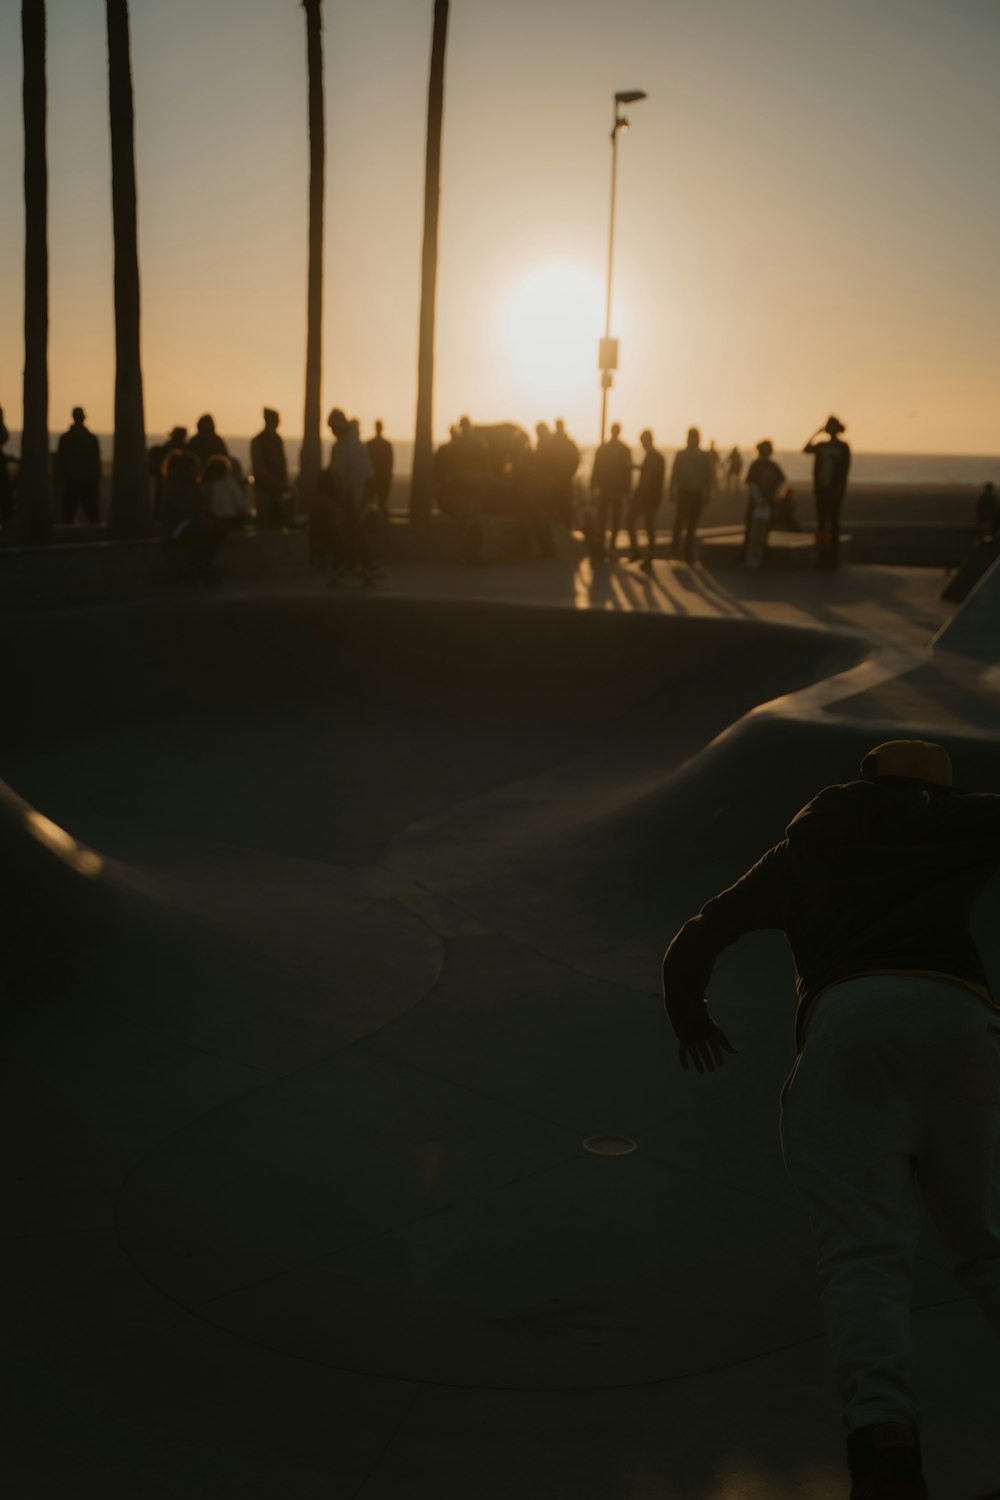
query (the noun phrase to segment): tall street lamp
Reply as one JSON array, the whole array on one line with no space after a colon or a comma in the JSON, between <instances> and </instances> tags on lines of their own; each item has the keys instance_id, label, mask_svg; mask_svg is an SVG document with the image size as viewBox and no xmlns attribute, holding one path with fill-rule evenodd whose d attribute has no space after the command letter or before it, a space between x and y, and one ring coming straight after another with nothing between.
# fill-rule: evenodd
<instances>
[{"instance_id":1,"label":"tall street lamp","mask_svg":"<svg viewBox=\"0 0 1000 1500\"><path fill-rule=\"evenodd\" d=\"M611 133L612 158L610 220L606 299L606 316L604 337L600 340L598 365L601 371L602 400L601 413L601 444L605 442L607 401L607 394L613 382L612 372L618 367L618 340L611 337L611 316L612 280L617 172L617 145L619 132L627 132L630 123L621 113L621 106L644 100L648 95L641 90L618 91L614 96L614 121Z\"/></svg>"}]
</instances>

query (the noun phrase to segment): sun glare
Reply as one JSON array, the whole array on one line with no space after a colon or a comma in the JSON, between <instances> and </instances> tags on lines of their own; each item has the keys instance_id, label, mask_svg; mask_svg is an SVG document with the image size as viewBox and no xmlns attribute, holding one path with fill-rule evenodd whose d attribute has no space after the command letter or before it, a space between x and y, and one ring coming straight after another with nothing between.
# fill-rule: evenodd
<instances>
[{"instance_id":1,"label":"sun glare","mask_svg":"<svg viewBox=\"0 0 1000 1500\"><path fill-rule=\"evenodd\" d=\"M513 288L502 308L502 340L507 362L520 387L530 394L564 402L595 387L598 338L603 330L603 287L597 274L583 265L561 262L544 265L524 276Z\"/></svg>"}]
</instances>

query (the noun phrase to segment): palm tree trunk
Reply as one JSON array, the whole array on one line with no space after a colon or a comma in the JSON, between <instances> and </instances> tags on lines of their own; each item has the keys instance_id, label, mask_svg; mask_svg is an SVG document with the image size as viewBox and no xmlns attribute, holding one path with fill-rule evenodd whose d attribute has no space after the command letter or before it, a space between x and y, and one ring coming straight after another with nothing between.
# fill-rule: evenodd
<instances>
[{"instance_id":1,"label":"palm tree trunk","mask_svg":"<svg viewBox=\"0 0 1000 1500\"><path fill-rule=\"evenodd\" d=\"M140 289L138 255L133 92L131 66L128 0L107 0L107 23L114 252L114 296L116 360L113 461L109 523L112 533L123 536L138 535L148 530L150 504L140 346Z\"/></svg>"},{"instance_id":2,"label":"palm tree trunk","mask_svg":"<svg viewBox=\"0 0 1000 1500\"><path fill-rule=\"evenodd\" d=\"M24 332L25 350L20 478L15 533L20 544L43 542L51 539L51 468L48 425L48 288L46 120L47 114L46 64L46 0L22 0L25 241Z\"/></svg>"},{"instance_id":3,"label":"palm tree trunk","mask_svg":"<svg viewBox=\"0 0 1000 1500\"><path fill-rule=\"evenodd\" d=\"M429 85L425 175L424 219L418 358L418 382L415 439L409 511L411 522L430 519L433 496L433 386L441 142L443 113L445 59L449 0L435 0Z\"/></svg>"},{"instance_id":4,"label":"palm tree trunk","mask_svg":"<svg viewBox=\"0 0 1000 1500\"><path fill-rule=\"evenodd\" d=\"M304 417L299 480L300 496L307 509L312 505L321 466L321 418L323 255L324 223L325 135L321 0L302 0L306 14L310 169L309 192L307 335Z\"/></svg>"}]
</instances>

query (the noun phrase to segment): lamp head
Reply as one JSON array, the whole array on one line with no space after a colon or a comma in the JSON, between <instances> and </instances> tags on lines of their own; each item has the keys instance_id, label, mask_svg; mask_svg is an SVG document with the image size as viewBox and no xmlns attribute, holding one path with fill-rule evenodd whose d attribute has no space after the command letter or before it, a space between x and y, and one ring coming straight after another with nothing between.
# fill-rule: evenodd
<instances>
[{"instance_id":1,"label":"lamp head","mask_svg":"<svg viewBox=\"0 0 1000 1500\"><path fill-rule=\"evenodd\" d=\"M615 101L619 104L627 104L639 101L645 99L647 95L644 91L636 90L620 91L615 94Z\"/></svg>"}]
</instances>

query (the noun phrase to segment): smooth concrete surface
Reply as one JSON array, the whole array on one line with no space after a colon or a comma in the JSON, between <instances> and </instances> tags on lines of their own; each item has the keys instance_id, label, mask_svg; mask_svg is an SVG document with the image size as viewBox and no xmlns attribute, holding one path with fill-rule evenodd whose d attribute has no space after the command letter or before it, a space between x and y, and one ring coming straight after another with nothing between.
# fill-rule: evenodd
<instances>
[{"instance_id":1,"label":"smooth concrete surface","mask_svg":"<svg viewBox=\"0 0 1000 1500\"><path fill-rule=\"evenodd\" d=\"M725 588L702 568L598 569L566 560L491 570L398 568L375 595L306 580L220 589L142 605L21 613L6 664L0 807L4 915L5 1414L0 1480L19 1497L319 1497L571 1500L846 1500L848 1485L807 1219L782 1171L777 1096L794 1058L792 966L779 936L758 934L721 957L711 991L714 1011L739 1050L715 1076L682 1071L658 993L659 956L677 925L757 858L818 786L850 777L870 744L905 731L943 739L963 784L999 790L1000 681L982 660L929 649L949 610L925 570L854 569L815 578L740 576ZM933 1500L970 1500L1000 1478L1000 1356L928 1231L913 1289L926 1460ZM995 979L1000 971L995 886L976 909L975 929ZM595 1134L631 1137L634 1153L596 1157L583 1146Z\"/></svg>"},{"instance_id":2,"label":"smooth concrete surface","mask_svg":"<svg viewBox=\"0 0 1000 1500\"><path fill-rule=\"evenodd\" d=\"M993 664L997 661L996 641L1000 628L1000 559L995 559L976 584L962 605L945 623L935 636L933 644L938 650L944 650L959 656Z\"/></svg>"},{"instance_id":3,"label":"smooth concrete surface","mask_svg":"<svg viewBox=\"0 0 1000 1500\"><path fill-rule=\"evenodd\" d=\"M57 526L51 545L27 547L0 544L0 616L30 608L131 601L176 592L180 573L177 558L157 535L129 540L110 540L105 526ZM852 518L840 541L842 563L952 569L959 565L975 539L974 526L961 520L966 504L955 497L926 496L901 510L898 497L889 492L852 495ZM290 584L309 575L308 534L303 517L302 525L274 530L252 527L236 529L226 540L217 560L226 579L256 586L267 580ZM438 516L428 523L413 525L397 510L377 537L378 550L394 573L418 564L450 572L463 569L466 550L465 528L459 521ZM721 494L706 508L699 532L700 561L709 569L727 572L738 567L744 527L744 499L734 494ZM525 528L510 517L486 517L481 540L482 561L490 569L519 566L535 551ZM767 574L789 569L815 572L817 560L810 517L804 511L799 532L773 531L762 570ZM587 553L582 533L553 526L550 538L560 564L580 565ZM670 505L663 504L654 541L654 554L661 561L673 556ZM630 550L626 531L619 532L621 564Z\"/></svg>"}]
</instances>

